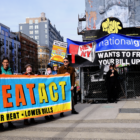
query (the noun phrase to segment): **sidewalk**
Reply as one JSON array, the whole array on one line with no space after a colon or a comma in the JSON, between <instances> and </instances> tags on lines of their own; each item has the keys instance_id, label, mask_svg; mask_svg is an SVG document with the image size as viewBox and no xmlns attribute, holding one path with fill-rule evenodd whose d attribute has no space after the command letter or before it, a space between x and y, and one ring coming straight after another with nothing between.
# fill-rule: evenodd
<instances>
[{"instance_id":1,"label":"sidewalk","mask_svg":"<svg viewBox=\"0 0 140 140\"><path fill-rule=\"evenodd\" d=\"M117 103L105 104L107 103L99 104L80 104L76 105L76 109L79 113L78 115L74 115L70 112L64 113L66 117L60 118L59 114L55 115L55 120L53 121L45 121L44 117L35 119L39 123L36 125L24 126L22 121L14 122L14 123L17 127L17 129L13 130L8 130L6 122L5 125L6 129L4 132L0 132L0 140L55 140L140 140L140 113L133 110L139 109L140 107L140 101L120 101L116 104Z\"/></svg>"}]
</instances>

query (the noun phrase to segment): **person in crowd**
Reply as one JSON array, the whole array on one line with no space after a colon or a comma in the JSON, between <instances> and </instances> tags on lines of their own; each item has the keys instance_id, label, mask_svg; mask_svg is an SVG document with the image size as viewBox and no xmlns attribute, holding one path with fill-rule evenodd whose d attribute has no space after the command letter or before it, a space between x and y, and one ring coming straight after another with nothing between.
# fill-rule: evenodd
<instances>
[{"instance_id":1,"label":"person in crowd","mask_svg":"<svg viewBox=\"0 0 140 140\"><path fill-rule=\"evenodd\" d=\"M78 114L79 113L75 111L74 106L74 98L73 93L75 82L75 69L69 65L69 59L68 58L64 58L64 65L58 69L58 74L65 74L69 73L70 74L71 82L71 89L70 89L72 92L72 112L70 113L74 114ZM59 115L62 117L65 115L62 113Z\"/></svg>"},{"instance_id":2,"label":"person in crowd","mask_svg":"<svg viewBox=\"0 0 140 140\"><path fill-rule=\"evenodd\" d=\"M47 65L47 68L45 72L45 75L52 75L52 67L49 65Z\"/></svg>"},{"instance_id":3,"label":"person in crowd","mask_svg":"<svg viewBox=\"0 0 140 140\"><path fill-rule=\"evenodd\" d=\"M107 73L106 78L107 89L108 95L107 93L108 102L111 102L111 99L113 99L113 102L117 103L117 95L118 81L118 74L116 70L115 69L114 65L110 65L109 70Z\"/></svg>"},{"instance_id":4,"label":"person in crowd","mask_svg":"<svg viewBox=\"0 0 140 140\"><path fill-rule=\"evenodd\" d=\"M52 75L52 69L50 65L48 65L46 70L45 75ZM51 119L52 121L54 118L54 116L52 115L48 116L45 116L46 121L47 120Z\"/></svg>"},{"instance_id":5,"label":"person in crowd","mask_svg":"<svg viewBox=\"0 0 140 140\"><path fill-rule=\"evenodd\" d=\"M32 71L32 65L30 64L26 64L28 65L25 65L26 73L25 71L24 75L35 75ZM32 124L36 124L36 122L33 117L32 119L31 117L30 122ZM28 119L25 119L24 121L24 125L29 125Z\"/></svg>"},{"instance_id":6,"label":"person in crowd","mask_svg":"<svg viewBox=\"0 0 140 140\"><path fill-rule=\"evenodd\" d=\"M58 65L57 64L53 64L53 69L52 74L55 75L58 73Z\"/></svg>"},{"instance_id":7,"label":"person in crowd","mask_svg":"<svg viewBox=\"0 0 140 140\"><path fill-rule=\"evenodd\" d=\"M0 69L0 74L7 75L12 75L13 74L13 70L9 67L9 59L6 57L4 57L2 61L2 65ZM8 122L8 127L11 128L16 128L16 126L11 123L13 122ZM4 130L4 127L2 123L0 123L0 129L1 131Z\"/></svg>"}]
</instances>

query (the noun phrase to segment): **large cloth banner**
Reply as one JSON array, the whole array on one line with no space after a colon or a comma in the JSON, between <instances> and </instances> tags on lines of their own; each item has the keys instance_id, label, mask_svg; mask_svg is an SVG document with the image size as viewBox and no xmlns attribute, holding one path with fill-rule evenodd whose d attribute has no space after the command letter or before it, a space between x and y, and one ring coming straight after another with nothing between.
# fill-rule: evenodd
<instances>
[{"instance_id":1,"label":"large cloth banner","mask_svg":"<svg viewBox=\"0 0 140 140\"><path fill-rule=\"evenodd\" d=\"M68 48L67 53L71 61L71 65L75 67L79 66L84 67L94 65L92 66L103 65L107 65L114 64L119 65L117 64L126 65L135 65L140 64L140 37L133 37L117 34L111 34L109 35L94 41L88 42L78 42L67 39L68 43Z\"/></svg>"},{"instance_id":2,"label":"large cloth banner","mask_svg":"<svg viewBox=\"0 0 140 140\"><path fill-rule=\"evenodd\" d=\"M64 75L50 76L25 76L5 75L0 75L0 123L12 121L38 117L56 114L63 112L66 112L71 110L71 92L70 90L71 86L70 77L69 73Z\"/></svg>"}]
</instances>

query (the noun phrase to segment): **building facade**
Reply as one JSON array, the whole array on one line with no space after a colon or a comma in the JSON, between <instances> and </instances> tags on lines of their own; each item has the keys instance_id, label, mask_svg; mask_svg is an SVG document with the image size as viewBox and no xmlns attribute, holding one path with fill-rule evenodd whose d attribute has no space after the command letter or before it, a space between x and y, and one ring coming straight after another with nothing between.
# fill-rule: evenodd
<instances>
[{"instance_id":1,"label":"building facade","mask_svg":"<svg viewBox=\"0 0 140 140\"><path fill-rule=\"evenodd\" d=\"M15 34L17 35L19 40L21 44L21 63L20 61L21 65L21 73L25 72L25 65L27 64L31 64L33 69L33 72L37 74L38 72L38 54L37 45L37 41L32 38L31 38L28 36L20 32L16 32Z\"/></svg>"},{"instance_id":2,"label":"building facade","mask_svg":"<svg viewBox=\"0 0 140 140\"><path fill-rule=\"evenodd\" d=\"M50 20L45 17L45 13L41 13L41 17L33 18L26 18L26 23L20 24L19 25L19 31L27 35L36 40L37 40L38 46L42 46L42 48L45 48L46 47L45 51L43 51L43 55L48 55L48 48L49 50L49 55L48 60L45 60L48 62L50 55L51 57L51 52L53 44L53 42L54 40L63 41L63 37L61 36L59 31L57 31L56 27L51 24ZM41 53L39 48L38 51L39 49L38 54L40 59L42 56L42 51ZM46 69L47 64L45 64L45 68L41 69L43 68L39 67L40 72L41 71ZM41 66L43 65L44 68L44 64L40 64L39 62L39 66ZM47 52L46 50L47 48Z\"/></svg>"},{"instance_id":3,"label":"building facade","mask_svg":"<svg viewBox=\"0 0 140 140\"><path fill-rule=\"evenodd\" d=\"M38 66L40 69L40 73L41 71L43 75L45 71L43 70L46 69L47 65L49 62L49 48L45 46L42 46L38 45Z\"/></svg>"},{"instance_id":4,"label":"building facade","mask_svg":"<svg viewBox=\"0 0 140 140\"><path fill-rule=\"evenodd\" d=\"M4 26L1 22L0 24L0 66L2 61L2 60L4 57L8 57L10 61L10 67L13 69L14 73L19 73L21 69L20 64L19 66L21 54L21 46L17 35L11 32L10 33L10 28L5 25Z\"/></svg>"}]
</instances>

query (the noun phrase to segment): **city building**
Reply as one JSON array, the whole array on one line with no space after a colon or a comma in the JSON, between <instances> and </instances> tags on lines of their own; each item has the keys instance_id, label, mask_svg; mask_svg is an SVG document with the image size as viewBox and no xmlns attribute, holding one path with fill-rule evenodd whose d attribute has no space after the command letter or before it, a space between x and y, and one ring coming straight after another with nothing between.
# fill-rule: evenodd
<instances>
[{"instance_id":1,"label":"city building","mask_svg":"<svg viewBox=\"0 0 140 140\"><path fill-rule=\"evenodd\" d=\"M33 69L33 72L36 73L38 72L38 54L37 45L37 41L32 38L31 38L28 36L20 32L15 32L17 33L13 33L17 35L19 40L21 44L21 73L25 72L25 65L27 64L31 64Z\"/></svg>"},{"instance_id":2,"label":"city building","mask_svg":"<svg viewBox=\"0 0 140 140\"><path fill-rule=\"evenodd\" d=\"M46 72L44 71L47 66L47 65L49 62L49 48L45 46L40 46L39 44L38 49L38 67L41 69L39 69L41 73L42 71L42 75L43 74Z\"/></svg>"},{"instance_id":3,"label":"city building","mask_svg":"<svg viewBox=\"0 0 140 140\"><path fill-rule=\"evenodd\" d=\"M4 57L8 57L10 61L10 66L13 70L15 74L16 73L20 72L21 68L19 64L20 64L21 50L20 42L19 41L17 35L11 32L10 33L10 28L5 25L4 26L1 22L0 25L0 66L2 61L2 60Z\"/></svg>"},{"instance_id":4,"label":"city building","mask_svg":"<svg viewBox=\"0 0 140 140\"><path fill-rule=\"evenodd\" d=\"M45 13L41 13L41 17L33 18L26 18L26 23L19 24L19 31L36 40L38 40L37 41L39 48L38 54L38 58L42 60L42 54L48 56L45 58L47 58L46 62L48 62L51 55L52 45L53 47L53 41L55 40L62 41L63 43L63 38L60 34L60 31L57 31L56 27L51 24L50 20L45 17ZM39 70L41 71L45 71L47 64L44 65L44 59L41 63L39 60ZM46 47L45 51L42 52L40 49L41 45L43 49L44 48ZM48 50L49 52L49 58L48 55ZM43 65L43 69L42 67Z\"/></svg>"}]
</instances>

